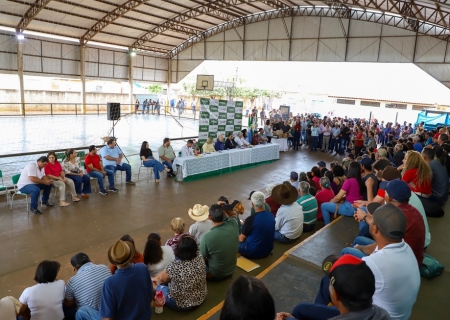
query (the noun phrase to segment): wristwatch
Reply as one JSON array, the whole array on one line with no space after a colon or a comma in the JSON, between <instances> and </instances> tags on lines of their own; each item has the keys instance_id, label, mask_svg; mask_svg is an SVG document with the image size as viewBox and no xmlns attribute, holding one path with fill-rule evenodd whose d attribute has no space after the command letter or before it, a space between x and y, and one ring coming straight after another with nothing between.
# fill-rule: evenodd
<instances>
[{"instance_id":1,"label":"wristwatch","mask_svg":"<svg viewBox=\"0 0 450 320\"><path fill-rule=\"evenodd\" d=\"M367 214L366 214L362 220L362 221L366 222Z\"/></svg>"}]
</instances>

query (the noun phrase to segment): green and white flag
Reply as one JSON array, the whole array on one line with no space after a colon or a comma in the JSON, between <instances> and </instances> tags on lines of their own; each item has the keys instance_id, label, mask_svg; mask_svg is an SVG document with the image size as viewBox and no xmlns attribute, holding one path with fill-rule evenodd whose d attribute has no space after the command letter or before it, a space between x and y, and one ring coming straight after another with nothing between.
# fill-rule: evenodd
<instances>
[{"instance_id":1,"label":"green and white flag","mask_svg":"<svg viewBox=\"0 0 450 320\"><path fill-rule=\"evenodd\" d=\"M242 122L243 102L239 101L231 101L203 98L202 98L200 100L199 138L198 144L203 145L208 137L211 137L215 139L221 134L225 136L231 132L236 135L240 131L242 130Z\"/></svg>"}]
</instances>

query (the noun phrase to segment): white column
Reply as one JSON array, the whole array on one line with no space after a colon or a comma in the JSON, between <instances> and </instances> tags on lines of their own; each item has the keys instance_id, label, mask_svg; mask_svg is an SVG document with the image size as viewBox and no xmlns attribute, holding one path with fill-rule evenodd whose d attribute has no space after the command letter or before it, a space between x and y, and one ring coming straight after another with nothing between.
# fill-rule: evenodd
<instances>
[{"instance_id":1,"label":"white column","mask_svg":"<svg viewBox=\"0 0 450 320\"><path fill-rule=\"evenodd\" d=\"M23 40L18 39L17 44L17 67L19 80L19 84L20 106L20 115L25 116L25 103L24 88L23 67L23 44L24 46Z\"/></svg>"},{"instance_id":2,"label":"white column","mask_svg":"<svg viewBox=\"0 0 450 320\"><path fill-rule=\"evenodd\" d=\"M80 72L81 88L82 108L82 114L86 114L86 87L85 66L85 56L86 46L81 44L80 49Z\"/></svg>"},{"instance_id":3,"label":"white column","mask_svg":"<svg viewBox=\"0 0 450 320\"><path fill-rule=\"evenodd\" d=\"M134 99L133 92L134 86L133 82L134 76L133 77L134 63L134 57L136 54L136 52L130 50L128 55L129 59L128 58L129 64L128 69L129 75L128 73L129 83L129 108L128 112L131 113L133 109L132 108L134 104Z\"/></svg>"}]
</instances>

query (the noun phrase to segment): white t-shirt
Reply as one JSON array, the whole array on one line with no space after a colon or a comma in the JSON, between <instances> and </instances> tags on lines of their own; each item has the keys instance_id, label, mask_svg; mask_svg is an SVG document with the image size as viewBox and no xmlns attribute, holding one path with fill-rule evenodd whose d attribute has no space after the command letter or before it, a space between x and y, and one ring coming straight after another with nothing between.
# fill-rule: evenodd
<instances>
[{"instance_id":1,"label":"white t-shirt","mask_svg":"<svg viewBox=\"0 0 450 320\"><path fill-rule=\"evenodd\" d=\"M245 145L250 145L250 143L243 138L242 139L238 137L240 136L236 136L234 139L234 140L238 145L239 146L241 147Z\"/></svg>"},{"instance_id":2,"label":"white t-shirt","mask_svg":"<svg viewBox=\"0 0 450 320\"><path fill-rule=\"evenodd\" d=\"M42 179L45 174L44 169L40 169L38 165L37 161L29 163L23 168L23 169L20 177L17 184L18 189L20 189L26 185L32 184L36 184L30 180L29 176L36 177Z\"/></svg>"},{"instance_id":3,"label":"white t-shirt","mask_svg":"<svg viewBox=\"0 0 450 320\"><path fill-rule=\"evenodd\" d=\"M189 233L196 241L199 246L201 239L203 235L210 231L213 226L212 221L208 219L204 221L198 221L191 225L189 229Z\"/></svg>"},{"instance_id":4,"label":"white t-shirt","mask_svg":"<svg viewBox=\"0 0 450 320\"><path fill-rule=\"evenodd\" d=\"M19 299L22 304L27 304L31 312L31 320L60 320L64 319L64 315L62 305L65 294L65 284L63 280L57 280L54 282L37 284L31 287L25 289Z\"/></svg>"},{"instance_id":5,"label":"white t-shirt","mask_svg":"<svg viewBox=\"0 0 450 320\"><path fill-rule=\"evenodd\" d=\"M402 240L402 242L388 245L380 250L377 247L373 253L369 256L362 258L371 269L375 277L375 283L376 289L373 298L373 303L387 311L393 320L406 320L410 318L412 308L416 300L420 285L420 274L416 258L412 250L408 244Z\"/></svg>"},{"instance_id":6,"label":"white t-shirt","mask_svg":"<svg viewBox=\"0 0 450 320\"><path fill-rule=\"evenodd\" d=\"M188 149L187 145L184 145L181 149L182 155L183 157L192 156L194 155L192 148L193 147L189 147Z\"/></svg>"},{"instance_id":7,"label":"white t-shirt","mask_svg":"<svg viewBox=\"0 0 450 320\"><path fill-rule=\"evenodd\" d=\"M150 265L148 267L151 277L154 277L166 268L167 264L168 265L175 260L175 256L172 247L168 246L161 246L161 248L163 252L163 258L158 264Z\"/></svg>"}]
</instances>

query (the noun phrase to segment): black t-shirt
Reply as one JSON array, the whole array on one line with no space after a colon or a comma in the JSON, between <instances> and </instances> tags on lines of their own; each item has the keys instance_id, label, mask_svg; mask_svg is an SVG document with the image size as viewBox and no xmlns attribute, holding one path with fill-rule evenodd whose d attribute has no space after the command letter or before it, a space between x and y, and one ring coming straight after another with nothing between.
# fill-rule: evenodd
<instances>
[{"instance_id":1,"label":"black t-shirt","mask_svg":"<svg viewBox=\"0 0 450 320\"><path fill-rule=\"evenodd\" d=\"M151 149L144 149L146 150L141 150L140 153L140 157L144 156L146 158L154 156L152 154L152 153Z\"/></svg>"},{"instance_id":2,"label":"black t-shirt","mask_svg":"<svg viewBox=\"0 0 450 320\"><path fill-rule=\"evenodd\" d=\"M342 129L341 128L341 133L342 139L347 140L349 140L350 135L350 131L349 126L348 128L347 126Z\"/></svg>"},{"instance_id":3,"label":"black t-shirt","mask_svg":"<svg viewBox=\"0 0 450 320\"><path fill-rule=\"evenodd\" d=\"M273 131L281 130L280 129L280 124L279 123L275 123L274 125L273 123Z\"/></svg>"},{"instance_id":4,"label":"black t-shirt","mask_svg":"<svg viewBox=\"0 0 450 320\"><path fill-rule=\"evenodd\" d=\"M375 174L376 173L370 173L370 174L363 176L362 179L364 186L366 181L370 176L374 182L372 189L373 195L374 198L377 194L379 186L379 181ZM367 191L366 187L365 186L362 193L363 195L363 200L368 200Z\"/></svg>"}]
</instances>

